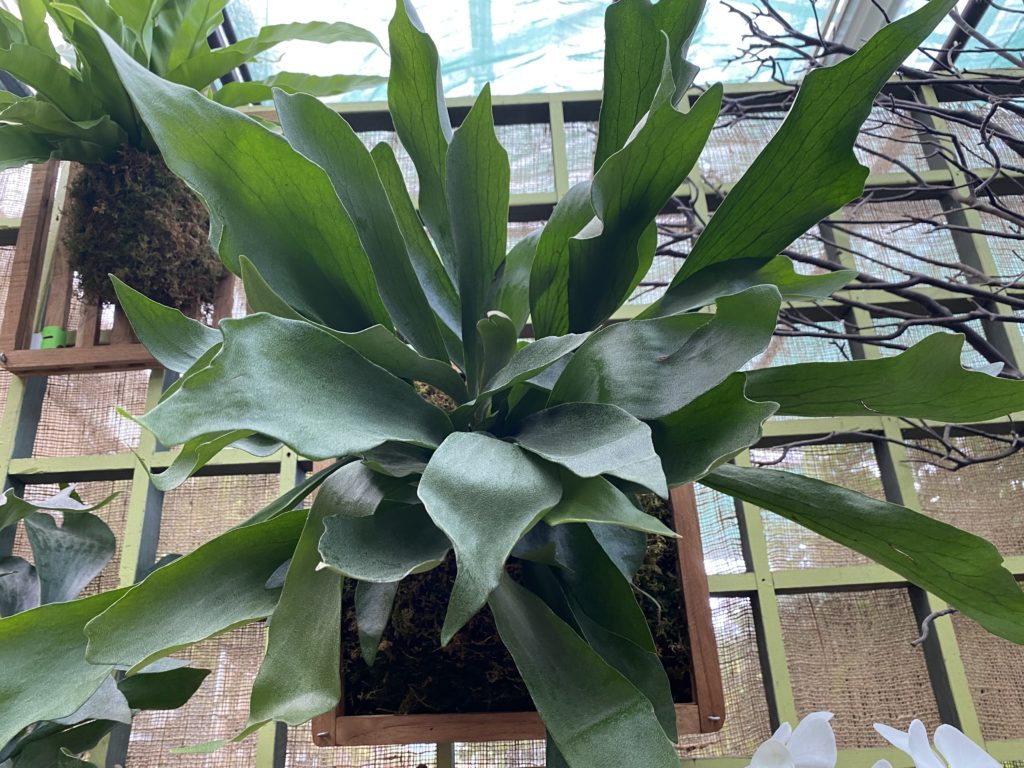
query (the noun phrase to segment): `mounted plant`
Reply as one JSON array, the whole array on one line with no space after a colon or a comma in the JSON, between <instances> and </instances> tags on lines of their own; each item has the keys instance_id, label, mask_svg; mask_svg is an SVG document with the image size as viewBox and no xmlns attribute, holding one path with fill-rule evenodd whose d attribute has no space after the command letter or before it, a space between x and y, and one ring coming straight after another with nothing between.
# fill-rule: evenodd
<instances>
[{"instance_id":1,"label":"mounted plant","mask_svg":"<svg viewBox=\"0 0 1024 768\"><path fill-rule=\"evenodd\" d=\"M320 77L284 71L259 82L230 82L216 89L216 82L279 43L298 39L327 43L343 41L379 44L370 32L350 24L313 22L267 26L255 36L213 49L208 39L222 23L225 0L208 2L197 0L19 0L20 19L0 8L0 67L36 91L23 97L0 90L0 170L54 158L77 162L69 187L61 236L71 267L80 274L79 291L90 301L115 301L107 275L112 273L131 281L162 302L196 313L202 302L212 302L224 269L205 241L210 224L203 203L167 169L150 134L115 72L89 17L134 60L158 76L205 93L220 104L235 106L268 100L274 87L329 96L383 81L378 77L350 76ZM67 46L58 50L51 41L47 20L59 30Z\"/></svg>"},{"instance_id":2,"label":"mounted plant","mask_svg":"<svg viewBox=\"0 0 1024 768\"><path fill-rule=\"evenodd\" d=\"M75 659L83 653L82 633L64 631L68 612L86 612L113 603L125 590L113 591L69 603L104 569L115 553L115 536L105 522L93 512L113 500L114 494L93 504L85 504L70 486L49 498L31 503L15 496L11 490L0 496L0 532L21 526L35 563L16 555L0 556L0 617L6 617L6 638L45 627L51 630L46 641L19 659L19 666L4 669L7 677L31 676L37 667L48 666L56 673L77 673ZM81 706L69 711L57 707L33 726L0 737L0 768L30 768L34 766L91 766L95 764L73 757L92 750L118 723L129 724L137 711L179 708L198 688L210 670L190 668L183 662L166 658L126 677L113 669L95 667L91 676L78 678L75 684L86 697ZM0 720L11 717L4 704L0 703ZM9 684L0 681L0 694L6 700ZM62 515L59 525L53 513Z\"/></svg>"},{"instance_id":3,"label":"mounted plant","mask_svg":"<svg viewBox=\"0 0 1024 768\"><path fill-rule=\"evenodd\" d=\"M816 222L861 194L867 171L854 160L853 141L886 79L955 4L936 0L882 30L853 57L808 75L783 125L719 207L662 299L628 322L609 321L652 264L655 217L690 172L719 113L719 85L690 101L692 74L683 52L703 9L700 0L623 0L608 7L605 79L594 179L571 188L542 230L506 251L510 164L495 135L488 87L455 131L442 100L437 52L404 0L391 23L390 109L398 135L416 165L421 195L418 216L388 145L367 150L348 124L312 96L274 93L284 135L149 72L105 37L114 68L171 169L197 190L210 209L212 240L226 266L242 278L254 315L206 328L118 283L118 295L143 343L179 378L141 422L166 445L183 445L172 467L152 479L163 489L177 485L227 445L269 449L279 442L311 460L338 460L240 525L154 573L110 604L68 603L61 631L83 638L75 672L39 670L9 683L0 718L0 741L60 707L76 708L99 664L137 667L243 623L270 619L267 651L252 689L249 730L273 719L296 725L334 707L339 698L339 647L343 582L354 578L366 599L359 630L380 636L396 583L454 558L456 575L438 640L447 645L480 610L488 609L548 731L548 765L677 767L669 689L629 577L644 555L645 534L672 535L635 500L693 481L761 506L863 553L951 604L1002 638L1024 642L1024 597L992 544L910 509L787 472L726 463L759 439L763 422L774 414L831 417L870 413L955 422L990 419L1024 408L1024 383L964 369L958 362L962 337L934 335L897 357L740 371L769 344L782 300L826 297L851 275L804 276L778 253ZM23 634L0 620L0 664L22 659L48 630L28 613ZM455 408L442 409L419 396L419 383L447 394ZM319 487L312 509L294 508ZM535 341L519 340L529 316Z\"/></svg>"}]
</instances>

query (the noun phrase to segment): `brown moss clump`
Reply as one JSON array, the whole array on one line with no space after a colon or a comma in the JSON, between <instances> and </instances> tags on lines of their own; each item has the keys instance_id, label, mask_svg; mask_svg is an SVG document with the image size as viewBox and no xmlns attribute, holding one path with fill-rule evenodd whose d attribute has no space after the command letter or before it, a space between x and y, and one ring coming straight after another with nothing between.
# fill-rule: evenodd
<instances>
[{"instance_id":1,"label":"brown moss clump","mask_svg":"<svg viewBox=\"0 0 1024 768\"><path fill-rule=\"evenodd\" d=\"M399 587L390 624L384 634L374 666L368 667L360 654L354 604L354 582L346 580L343 609L344 712L351 715L529 711L535 708L510 656L499 639L490 611L484 608L453 639L446 648L440 648L440 633L457 567L450 555L438 569L404 579ZM676 547L673 540L650 536L645 560L637 575L638 600L648 620L656 646L668 676L674 700L679 703L693 702L688 630L677 573ZM672 527L671 513L666 503L654 496L641 496L644 509Z\"/></svg>"},{"instance_id":2,"label":"brown moss clump","mask_svg":"<svg viewBox=\"0 0 1024 768\"><path fill-rule=\"evenodd\" d=\"M111 163L82 166L68 189L63 222L64 243L71 268L79 274L81 295L90 300L114 301L115 295L108 274L112 274L156 301L191 312L213 299L225 269L208 242L209 218L206 209L193 192L169 170L160 156L125 146Z\"/></svg>"}]
</instances>

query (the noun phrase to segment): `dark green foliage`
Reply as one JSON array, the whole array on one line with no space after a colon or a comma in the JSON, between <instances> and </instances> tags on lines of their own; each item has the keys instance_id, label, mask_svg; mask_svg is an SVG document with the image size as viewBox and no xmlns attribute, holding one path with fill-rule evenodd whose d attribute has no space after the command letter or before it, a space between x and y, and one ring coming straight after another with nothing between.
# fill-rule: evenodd
<instances>
[{"instance_id":1,"label":"dark green foliage","mask_svg":"<svg viewBox=\"0 0 1024 768\"><path fill-rule=\"evenodd\" d=\"M177 177L170 172L160 156L125 147L111 163L82 166L68 190L62 231L70 265L80 276L80 289L86 299L113 302L116 297L108 275L113 274L133 288L166 305L193 313L205 302L212 302L225 270L208 242L209 216L200 199Z\"/></svg>"}]
</instances>

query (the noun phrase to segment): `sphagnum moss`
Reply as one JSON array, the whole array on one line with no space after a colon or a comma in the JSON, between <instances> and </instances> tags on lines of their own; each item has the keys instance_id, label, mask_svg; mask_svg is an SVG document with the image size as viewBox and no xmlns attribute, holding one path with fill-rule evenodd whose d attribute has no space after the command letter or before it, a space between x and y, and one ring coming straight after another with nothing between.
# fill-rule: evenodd
<instances>
[{"instance_id":1,"label":"sphagnum moss","mask_svg":"<svg viewBox=\"0 0 1024 768\"><path fill-rule=\"evenodd\" d=\"M209 215L199 198L169 170L160 156L125 146L112 163L83 165L69 187L64 212L63 241L71 268L78 273L81 296L90 301L114 302L115 296L110 274L163 303L192 313L204 302L212 302L225 269L209 244Z\"/></svg>"}]
</instances>

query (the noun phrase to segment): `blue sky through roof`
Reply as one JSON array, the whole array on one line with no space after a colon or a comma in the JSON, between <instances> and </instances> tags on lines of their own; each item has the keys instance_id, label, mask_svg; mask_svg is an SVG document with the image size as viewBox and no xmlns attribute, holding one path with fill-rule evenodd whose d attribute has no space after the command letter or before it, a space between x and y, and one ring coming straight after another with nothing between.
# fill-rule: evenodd
<instances>
[{"instance_id":1,"label":"blue sky through roof","mask_svg":"<svg viewBox=\"0 0 1024 768\"><path fill-rule=\"evenodd\" d=\"M1024 9L1020 8L1015 12L1010 10L1011 1L1004 8L991 8L983 18L978 27L979 32L1001 48L1010 49L1006 52L1019 61L1024 57ZM978 51L980 44L975 41L970 41L958 61L958 65L964 68L979 69L999 68L1013 65L1007 59L997 53Z\"/></svg>"},{"instance_id":2,"label":"blue sky through roof","mask_svg":"<svg viewBox=\"0 0 1024 768\"><path fill-rule=\"evenodd\" d=\"M416 0L417 10L428 32L433 36L441 52L446 95L453 97L474 95L489 81L496 93L504 95L599 90L601 82L603 54L603 15L607 0ZM697 82L768 80L773 73L748 61L731 61L743 45L748 25L728 5L746 13L759 6L756 0L710 0L690 51L690 59L702 68ZM393 9L393 0L369 4L362 0L232 0L228 7L240 36L254 34L258 26L296 21L349 21L372 29L386 45L387 25ZM343 73L387 74L387 53L367 45L332 45L296 42L278 46L256 67L257 72L296 71L326 75ZM856 7L872 0L772 0L772 5L799 30L811 34L848 3ZM991 8L979 26L980 32L1006 48L1024 48L1024 14ZM971 43L959 66L974 68L1006 67L1008 62L994 53L969 53L979 45ZM954 25L947 16L925 43L924 49L940 49ZM920 7L926 0L894 0L886 5L899 17ZM346 101L384 100L386 91L382 87L349 94ZM926 70L932 63L928 55L919 51L908 62ZM788 79L799 75L798 64L785 65ZM761 26L771 32L771 25L762 19ZM968 0L960 0L958 7L962 10Z\"/></svg>"},{"instance_id":3,"label":"blue sky through roof","mask_svg":"<svg viewBox=\"0 0 1024 768\"><path fill-rule=\"evenodd\" d=\"M603 56L603 14L607 3L599 0L418 0L416 7L427 31L434 37L442 56L445 87L448 96L468 96L477 93L485 82L490 81L496 93L507 94L596 90L600 88ZM350 0L235 0L228 6L240 34L251 34L258 26L293 21L348 21L368 27L386 42L386 28L393 8L391 0L373 5ZM691 50L691 59L703 69L699 81L767 79L771 74L740 63L726 64L742 44L747 28L741 17L728 11L723 0L710 0ZM387 55L368 46L338 45L327 47L311 43L293 43L273 49L266 63L271 70L302 71L325 75L341 73L387 74ZM775 0L774 5L798 27L810 32L814 27L813 5L807 0ZM384 88L349 95L348 100L383 100ZM730 0L735 7L749 9L754 5L750 0ZM819 3L819 13L828 12L828 2Z\"/></svg>"}]
</instances>

